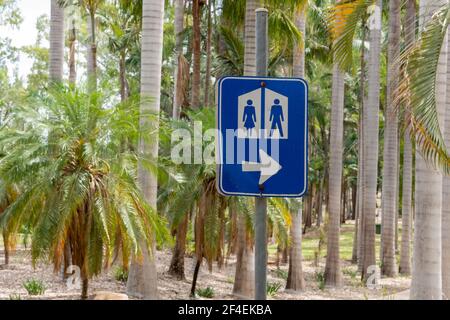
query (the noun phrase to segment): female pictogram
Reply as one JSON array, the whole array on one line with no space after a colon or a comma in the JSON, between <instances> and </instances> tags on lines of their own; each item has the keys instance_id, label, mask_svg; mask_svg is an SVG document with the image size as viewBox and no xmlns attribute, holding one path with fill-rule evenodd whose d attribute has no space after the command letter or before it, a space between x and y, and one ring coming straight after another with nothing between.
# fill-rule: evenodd
<instances>
[{"instance_id":1,"label":"female pictogram","mask_svg":"<svg viewBox=\"0 0 450 320\"><path fill-rule=\"evenodd\" d=\"M272 137L274 133L274 131L278 129L280 137L284 137L282 122L286 121L284 119L283 108L281 104L279 99L274 99L274 104L271 108L270 118L271 126L270 136Z\"/></svg>"},{"instance_id":2,"label":"female pictogram","mask_svg":"<svg viewBox=\"0 0 450 320\"><path fill-rule=\"evenodd\" d=\"M252 136L252 132L255 127L256 127L255 123L257 120L256 115L256 111L252 100L248 100L246 105L244 109L243 120L242 120L244 123L244 127L247 131L248 136Z\"/></svg>"}]
</instances>

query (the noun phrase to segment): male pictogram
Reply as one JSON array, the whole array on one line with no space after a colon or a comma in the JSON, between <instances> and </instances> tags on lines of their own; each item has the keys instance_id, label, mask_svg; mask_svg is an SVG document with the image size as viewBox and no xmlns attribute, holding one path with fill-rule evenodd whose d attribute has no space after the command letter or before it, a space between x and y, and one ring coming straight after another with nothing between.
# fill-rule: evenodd
<instances>
[{"instance_id":1,"label":"male pictogram","mask_svg":"<svg viewBox=\"0 0 450 320\"><path fill-rule=\"evenodd\" d=\"M283 122L285 121L283 112L283 108L281 104L279 99L274 99L274 104L271 108L270 118L271 126L270 136L272 137L273 135L275 130L279 130L280 137L284 137L284 135L282 123Z\"/></svg>"}]
</instances>

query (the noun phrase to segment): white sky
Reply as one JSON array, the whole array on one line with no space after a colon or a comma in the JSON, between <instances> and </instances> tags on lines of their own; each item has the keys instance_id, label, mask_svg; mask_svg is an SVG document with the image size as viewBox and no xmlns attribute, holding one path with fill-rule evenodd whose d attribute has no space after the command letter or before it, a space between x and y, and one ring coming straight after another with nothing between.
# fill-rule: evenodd
<instances>
[{"instance_id":1,"label":"white sky","mask_svg":"<svg viewBox=\"0 0 450 320\"><path fill-rule=\"evenodd\" d=\"M8 28L0 28L0 31L3 37L7 37L12 39L12 45L16 47L20 47L34 44L36 41L37 30L36 29L36 22L38 17L45 14L50 16L50 0L18 0L18 6L21 12L23 18L23 22L19 30L12 30ZM32 61L22 54L20 57L19 72L20 77L26 78L32 65Z\"/></svg>"}]
</instances>

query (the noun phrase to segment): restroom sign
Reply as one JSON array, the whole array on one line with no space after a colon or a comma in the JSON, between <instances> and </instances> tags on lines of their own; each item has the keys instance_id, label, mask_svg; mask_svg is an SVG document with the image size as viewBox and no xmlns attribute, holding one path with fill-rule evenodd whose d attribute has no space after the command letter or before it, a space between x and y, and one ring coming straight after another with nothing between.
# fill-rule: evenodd
<instances>
[{"instance_id":1,"label":"restroom sign","mask_svg":"<svg viewBox=\"0 0 450 320\"><path fill-rule=\"evenodd\" d=\"M308 100L308 87L306 82L302 79L267 78L247 77L226 77L219 80L216 87L217 101L217 126L219 134L217 140L217 188L221 194L229 196L295 197L301 197L306 193L307 185L307 167L308 118L307 114Z\"/></svg>"}]
</instances>

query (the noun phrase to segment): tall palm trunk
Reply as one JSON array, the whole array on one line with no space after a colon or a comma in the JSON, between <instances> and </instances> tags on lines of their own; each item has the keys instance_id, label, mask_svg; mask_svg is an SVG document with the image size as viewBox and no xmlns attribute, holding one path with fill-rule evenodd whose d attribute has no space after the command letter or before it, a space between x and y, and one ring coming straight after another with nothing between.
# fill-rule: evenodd
<instances>
[{"instance_id":1,"label":"tall palm trunk","mask_svg":"<svg viewBox=\"0 0 450 320\"><path fill-rule=\"evenodd\" d=\"M5 231L3 231L2 234L3 238L4 252L4 265L7 266L9 265L10 261L10 235Z\"/></svg>"},{"instance_id":2,"label":"tall palm trunk","mask_svg":"<svg viewBox=\"0 0 450 320\"><path fill-rule=\"evenodd\" d=\"M295 212L291 213L292 223L290 233L291 240L290 245L290 254L288 276L287 280L286 289L297 291L302 291L305 287L305 283L303 275L302 262L302 211L301 206L297 213Z\"/></svg>"},{"instance_id":3,"label":"tall palm trunk","mask_svg":"<svg viewBox=\"0 0 450 320\"><path fill-rule=\"evenodd\" d=\"M259 0L246 0L245 30L244 39L245 50L244 53L244 76L256 76L256 16L255 11L259 3Z\"/></svg>"},{"instance_id":4,"label":"tall palm trunk","mask_svg":"<svg viewBox=\"0 0 450 320\"><path fill-rule=\"evenodd\" d=\"M289 260L288 277L286 287L288 289L298 291L304 290L305 286L302 264L302 209L301 203L298 212L291 213L291 217L292 223L290 233L291 238L289 252ZM293 63L293 77L305 78L305 48L306 26L306 7L296 9L295 20L295 24L302 36L302 43L296 43L294 48Z\"/></svg>"},{"instance_id":5,"label":"tall palm trunk","mask_svg":"<svg viewBox=\"0 0 450 320\"><path fill-rule=\"evenodd\" d=\"M189 223L189 215L187 212L185 218L181 221L177 227L176 232L176 242L174 247L173 252L171 263L169 269L169 274L175 277L179 280L185 280L184 261L186 243L187 231Z\"/></svg>"},{"instance_id":6,"label":"tall palm trunk","mask_svg":"<svg viewBox=\"0 0 450 320\"><path fill-rule=\"evenodd\" d=\"M412 217L412 188L413 152L411 139L409 130L406 130L404 136L404 151L403 174L402 207L402 234L400 256L400 262L399 271L401 274L408 275L411 273L411 237L412 231L411 227ZM407 5L407 11L405 19L405 30L406 46L409 47L415 42L416 26L416 0L408 0Z\"/></svg>"},{"instance_id":7,"label":"tall palm trunk","mask_svg":"<svg viewBox=\"0 0 450 320\"><path fill-rule=\"evenodd\" d=\"M241 298L252 299L254 296L255 283L254 274L254 252L252 244L252 239L249 239L247 230L248 230L246 218L244 214L239 214L238 218L237 253L237 257L235 275L235 280L233 290L233 294Z\"/></svg>"},{"instance_id":8,"label":"tall palm trunk","mask_svg":"<svg viewBox=\"0 0 450 320\"><path fill-rule=\"evenodd\" d=\"M89 23L88 23L90 35L90 49L89 47L90 52L88 55L88 78L90 90L95 91L97 88L97 51L96 28L96 20L94 11L90 10L88 20L89 18Z\"/></svg>"},{"instance_id":9,"label":"tall palm trunk","mask_svg":"<svg viewBox=\"0 0 450 320\"><path fill-rule=\"evenodd\" d=\"M200 26L201 22L201 5L200 0L193 0L193 5L192 9L193 15L193 66L192 85L192 89L191 104L192 108L196 108L200 107L200 102L201 70L201 30Z\"/></svg>"},{"instance_id":10,"label":"tall palm trunk","mask_svg":"<svg viewBox=\"0 0 450 320\"><path fill-rule=\"evenodd\" d=\"M381 270L383 275L393 277L397 275L397 270L395 250L395 243L397 206L398 174L399 161L398 156L398 116L394 105L395 91L399 82L399 69L397 61L400 51L400 34L401 30L400 23L400 0L391 0L389 3L389 21L388 44L387 106L385 114L384 162L383 173L382 200L383 227L382 230L382 266Z\"/></svg>"},{"instance_id":11,"label":"tall palm trunk","mask_svg":"<svg viewBox=\"0 0 450 320\"><path fill-rule=\"evenodd\" d=\"M248 237L246 225L242 220L242 217L238 217L237 230L238 237L237 240L237 249L235 279L233 293L239 296L245 296L249 298L254 298L254 254L252 246L248 244L248 240L244 241ZM245 28L244 39L245 50L244 57L244 76L256 76L256 15L255 10L257 10L258 0L246 0Z\"/></svg>"},{"instance_id":12,"label":"tall palm trunk","mask_svg":"<svg viewBox=\"0 0 450 320\"><path fill-rule=\"evenodd\" d=\"M450 178L448 175L443 177L443 188L442 219L442 283L443 299L450 299ZM447 146L450 146L450 74L450 54L448 54L447 67L447 89L445 123L445 142ZM448 36L448 40L450 40L450 36ZM450 41L448 43L450 46Z\"/></svg>"},{"instance_id":13,"label":"tall palm trunk","mask_svg":"<svg viewBox=\"0 0 450 320\"><path fill-rule=\"evenodd\" d=\"M72 28L69 33L69 81L72 85L76 83L77 74L76 67L76 54L77 36L77 32L75 24L75 21L72 21Z\"/></svg>"},{"instance_id":14,"label":"tall palm trunk","mask_svg":"<svg viewBox=\"0 0 450 320\"><path fill-rule=\"evenodd\" d=\"M442 299L442 284L441 255L442 251L441 242L442 196L442 175L438 170L434 169L432 165L426 162L419 151L416 152L416 181L415 204L414 238L413 261L411 291L411 299L417 300ZM438 67L436 94L436 104L438 112L438 118L443 129L443 121L445 116L447 64L447 42L443 45ZM439 9L447 0L420 0L420 24L422 28L435 11Z\"/></svg>"},{"instance_id":15,"label":"tall palm trunk","mask_svg":"<svg viewBox=\"0 0 450 320\"><path fill-rule=\"evenodd\" d=\"M210 101L210 91L211 79L212 57L212 50L211 52L212 44L212 13L211 11L212 7L211 0L209 0L208 3L208 25L206 49L206 56L207 60L206 65L205 86L204 99L204 105L205 107L209 107Z\"/></svg>"},{"instance_id":16,"label":"tall palm trunk","mask_svg":"<svg viewBox=\"0 0 450 320\"><path fill-rule=\"evenodd\" d=\"M181 96L180 91L179 93L180 87L178 80L180 71L179 70L180 66L179 61L180 57L183 53L183 40L182 33L184 29L184 0L174 0L175 10L175 27L176 49L175 65L174 80L173 108L173 119L179 119L181 112L181 106L182 102L180 98Z\"/></svg>"},{"instance_id":17,"label":"tall palm trunk","mask_svg":"<svg viewBox=\"0 0 450 320\"><path fill-rule=\"evenodd\" d=\"M63 78L64 52L64 9L58 4L58 0L51 0L51 9L50 32L50 36L49 69L50 77L51 81L57 82L61 82Z\"/></svg>"},{"instance_id":18,"label":"tall palm trunk","mask_svg":"<svg viewBox=\"0 0 450 320\"><path fill-rule=\"evenodd\" d=\"M158 117L160 109L160 91L163 43L163 34L164 0L143 0L141 70L141 114L145 115L149 113L153 114L151 121L146 117L141 118L141 127L151 127L155 132L159 125ZM131 265L127 287L127 291L130 295L140 297L146 299L157 299L157 275L154 257L155 252L151 253L147 250L143 250L141 259L134 256ZM145 198L150 205L156 209L157 205L157 188L158 182L155 174L145 169L143 164L139 163L138 181ZM156 161L158 157L158 136L157 134L151 139L141 137L139 145L139 152L147 158ZM153 252L157 249L153 247Z\"/></svg>"},{"instance_id":19,"label":"tall palm trunk","mask_svg":"<svg viewBox=\"0 0 450 320\"><path fill-rule=\"evenodd\" d=\"M380 104L380 65L381 43L381 26L382 0L377 0L375 5L371 7L371 14L369 20L369 31L370 49L368 63L368 89L367 106L364 111L363 121L364 157L362 213L363 217L362 232L363 249L362 256L362 277L366 280L369 275L367 274L368 268L376 265L375 240L375 228L376 208L378 165L379 104Z\"/></svg>"},{"instance_id":20,"label":"tall palm trunk","mask_svg":"<svg viewBox=\"0 0 450 320\"><path fill-rule=\"evenodd\" d=\"M328 205L329 219L327 229L327 254L325 270L325 284L329 287L338 287L342 285L342 277L340 263L339 250L340 220L341 208L342 171L343 161L343 128L344 106L344 74L336 63L333 68L332 93L331 127L330 136L330 160L329 183L329 201Z\"/></svg>"}]
</instances>

